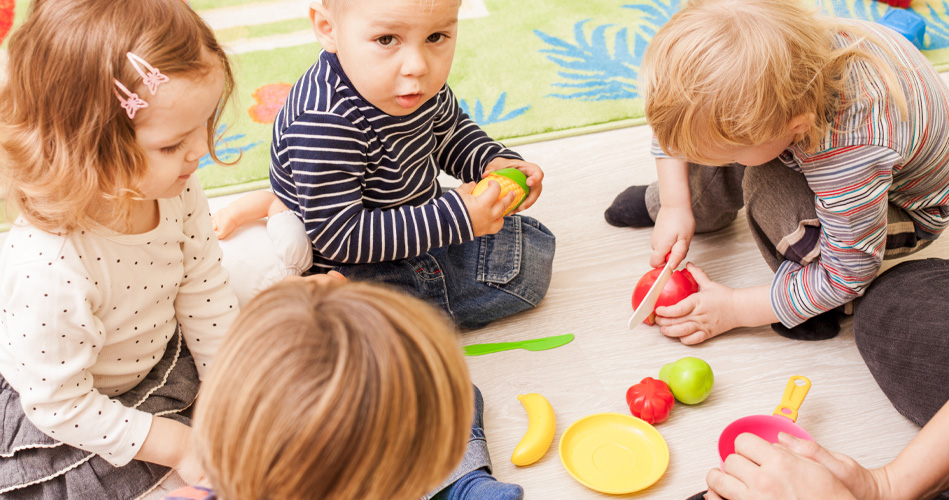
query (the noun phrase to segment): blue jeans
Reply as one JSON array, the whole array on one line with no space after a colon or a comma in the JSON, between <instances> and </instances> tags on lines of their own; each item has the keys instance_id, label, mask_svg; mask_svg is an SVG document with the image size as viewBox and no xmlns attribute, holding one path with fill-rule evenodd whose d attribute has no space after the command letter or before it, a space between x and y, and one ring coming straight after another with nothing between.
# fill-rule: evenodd
<instances>
[{"instance_id":1,"label":"blue jeans","mask_svg":"<svg viewBox=\"0 0 949 500\"><path fill-rule=\"evenodd\" d=\"M338 266L334 269L350 280L382 282L399 288L444 310L458 326L471 329L483 327L492 321L535 307L545 295L550 283L555 246L555 236L538 221L528 216L514 215L505 217L502 230L495 234L482 236L463 244L437 248L419 256L396 261Z\"/></svg>"},{"instance_id":2,"label":"blue jeans","mask_svg":"<svg viewBox=\"0 0 949 500\"><path fill-rule=\"evenodd\" d=\"M474 418L468 443L461 462L444 481L440 486L424 497L429 499L468 473L483 468L491 469L491 464L485 437L483 419L483 397L478 387L474 385L475 405Z\"/></svg>"}]
</instances>

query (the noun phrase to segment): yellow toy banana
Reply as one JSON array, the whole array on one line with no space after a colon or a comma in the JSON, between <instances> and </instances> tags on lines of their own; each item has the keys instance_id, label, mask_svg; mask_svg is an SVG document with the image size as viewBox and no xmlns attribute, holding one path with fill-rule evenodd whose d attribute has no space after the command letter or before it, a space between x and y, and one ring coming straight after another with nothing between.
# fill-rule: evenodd
<instances>
[{"instance_id":1,"label":"yellow toy banana","mask_svg":"<svg viewBox=\"0 0 949 500\"><path fill-rule=\"evenodd\" d=\"M517 396L528 414L528 428L525 434L514 450L511 460L516 466L524 466L532 464L541 459L550 447L554 437L556 423L553 408L547 399L536 393L532 393Z\"/></svg>"}]
</instances>

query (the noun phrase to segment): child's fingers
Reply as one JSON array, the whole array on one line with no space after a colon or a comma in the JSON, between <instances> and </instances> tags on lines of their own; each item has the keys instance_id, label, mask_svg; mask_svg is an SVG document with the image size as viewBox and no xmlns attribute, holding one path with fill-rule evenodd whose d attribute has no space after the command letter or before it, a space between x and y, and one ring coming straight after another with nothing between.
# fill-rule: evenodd
<instances>
[{"instance_id":1,"label":"child's fingers","mask_svg":"<svg viewBox=\"0 0 949 500\"><path fill-rule=\"evenodd\" d=\"M503 217L507 209L514 201L516 193L510 192L495 201L491 208L490 213L493 219L499 219ZM503 225L503 220L501 222Z\"/></svg>"},{"instance_id":2,"label":"child's fingers","mask_svg":"<svg viewBox=\"0 0 949 500\"><path fill-rule=\"evenodd\" d=\"M483 192L478 195L476 195L476 199L483 200L496 200L500 195L501 191L501 187L499 183L492 180L488 182L488 186Z\"/></svg>"},{"instance_id":3,"label":"child's fingers","mask_svg":"<svg viewBox=\"0 0 949 500\"><path fill-rule=\"evenodd\" d=\"M536 164L526 163L521 169L520 165L518 168L527 175L526 184L532 188L536 185L540 185L544 178L544 172Z\"/></svg>"},{"instance_id":4,"label":"child's fingers","mask_svg":"<svg viewBox=\"0 0 949 500\"><path fill-rule=\"evenodd\" d=\"M673 338L681 338L692 334L697 331L697 325L691 321L683 322L661 325L660 326L660 332L665 336ZM658 320L656 325L659 325Z\"/></svg>"},{"instance_id":5,"label":"child's fingers","mask_svg":"<svg viewBox=\"0 0 949 500\"><path fill-rule=\"evenodd\" d=\"M703 330L698 330L693 333L689 335L679 338L680 342L684 345L693 345L698 344L707 340L712 337L709 333Z\"/></svg>"},{"instance_id":6,"label":"child's fingers","mask_svg":"<svg viewBox=\"0 0 949 500\"><path fill-rule=\"evenodd\" d=\"M470 195L475 187L476 183L472 182L467 182L454 189L460 194L465 194Z\"/></svg>"},{"instance_id":7,"label":"child's fingers","mask_svg":"<svg viewBox=\"0 0 949 500\"><path fill-rule=\"evenodd\" d=\"M657 316L657 320L662 319L670 324L675 323L675 319L684 317L692 313L697 305L697 301L693 300L693 296L689 296L684 298L677 303L669 306L658 306L655 311Z\"/></svg>"},{"instance_id":8,"label":"child's fingers","mask_svg":"<svg viewBox=\"0 0 949 500\"><path fill-rule=\"evenodd\" d=\"M683 239L678 239L673 245L669 252L668 263L676 269L686 257L689 247L689 242Z\"/></svg>"},{"instance_id":9,"label":"child's fingers","mask_svg":"<svg viewBox=\"0 0 949 500\"><path fill-rule=\"evenodd\" d=\"M699 286L700 290L705 287L713 283L714 283L702 269L695 265L690 262L686 264L686 268L693 277Z\"/></svg>"},{"instance_id":10,"label":"child's fingers","mask_svg":"<svg viewBox=\"0 0 949 500\"><path fill-rule=\"evenodd\" d=\"M539 183L534 186L531 186L531 189L527 197L520 207L519 206L518 212L524 210L531 207L536 201L540 196L543 188L541 183Z\"/></svg>"}]
</instances>

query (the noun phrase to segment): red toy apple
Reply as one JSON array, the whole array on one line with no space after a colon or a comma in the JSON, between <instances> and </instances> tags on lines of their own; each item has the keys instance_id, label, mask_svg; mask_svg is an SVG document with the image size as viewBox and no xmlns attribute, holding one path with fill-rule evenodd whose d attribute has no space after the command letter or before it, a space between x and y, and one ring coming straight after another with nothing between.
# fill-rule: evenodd
<instances>
[{"instance_id":1,"label":"red toy apple","mask_svg":"<svg viewBox=\"0 0 949 500\"><path fill-rule=\"evenodd\" d=\"M656 303L656 307L674 305L686 297L698 291L698 285L694 278L687 269L674 271L661 292ZM647 293L662 271L662 267L658 267L646 273L637 283L632 296L632 302L634 310L638 307ZM655 313L651 313L644 321L647 325L655 325Z\"/></svg>"},{"instance_id":2,"label":"red toy apple","mask_svg":"<svg viewBox=\"0 0 949 500\"><path fill-rule=\"evenodd\" d=\"M664 382L647 376L641 382L630 387L626 394L626 400L632 415L651 424L660 423L666 419L674 405L675 399L668 385Z\"/></svg>"}]
</instances>

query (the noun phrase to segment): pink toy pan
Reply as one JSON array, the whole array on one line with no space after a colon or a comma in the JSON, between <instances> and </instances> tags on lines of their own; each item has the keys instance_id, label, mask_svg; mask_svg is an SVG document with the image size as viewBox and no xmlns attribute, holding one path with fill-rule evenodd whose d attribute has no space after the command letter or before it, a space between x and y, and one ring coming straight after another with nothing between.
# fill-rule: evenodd
<instances>
[{"instance_id":1,"label":"pink toy pan","mask_svg":"<svg viewBox=\"0 0 949 500\"><path fill-rule=\"evenodd\" d=\"M772 415L756 415L744 417L734 421L726 427L720 436L718 446L720 456L722 461L729 455L735 452L735 439L742 433L752 433L772 443L778 443L778 432L784 432L802 439L813 440L809 433L795 423L798 415L798 411L811 385L810 381L802 376L792 376L787 383L781 402L774 411Z\"/></svg>"}]
</instances>

